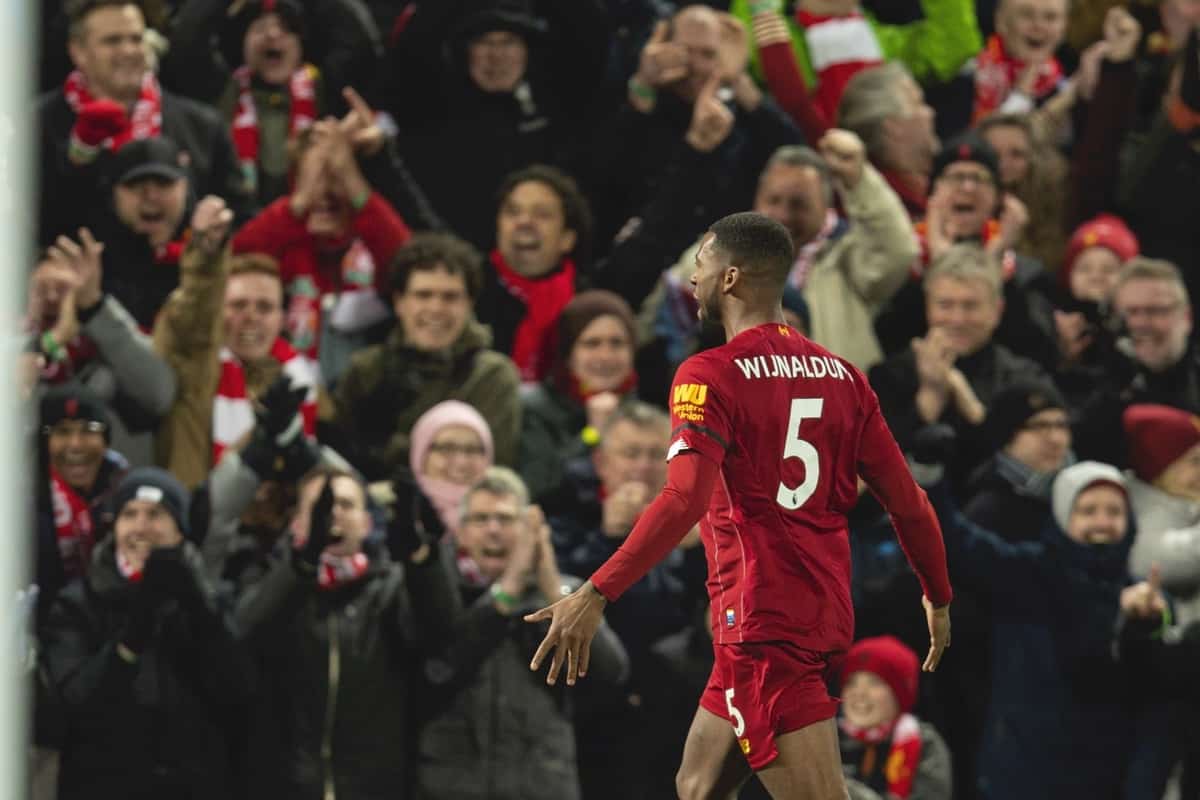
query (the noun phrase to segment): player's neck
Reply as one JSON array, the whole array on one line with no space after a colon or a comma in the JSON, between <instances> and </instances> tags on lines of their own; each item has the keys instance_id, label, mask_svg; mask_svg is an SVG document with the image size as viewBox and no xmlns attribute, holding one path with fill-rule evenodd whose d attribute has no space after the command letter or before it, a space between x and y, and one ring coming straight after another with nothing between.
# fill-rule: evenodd
<instances>
[{"instance_id":1,"label":"player's neck","mask_svg":"<svg viewBox=\"0 0 1200 800\"><path fill-rule=\"evenodd\" d=\"M726 341L730 341L742 332L761 325L773 323L786 324L780 304L770 308L747 308L729 309L723 316Z\"/></svg>"}]
</instances>

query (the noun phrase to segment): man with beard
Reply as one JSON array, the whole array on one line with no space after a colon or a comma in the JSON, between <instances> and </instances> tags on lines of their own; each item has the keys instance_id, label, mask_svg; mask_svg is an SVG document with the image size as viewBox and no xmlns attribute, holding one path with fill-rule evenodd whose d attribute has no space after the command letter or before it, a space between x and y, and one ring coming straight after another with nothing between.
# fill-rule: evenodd
<instances>
[{"instance_id":1,"label":"man with beard","mask_svg":"<svg viewBox=\"0 0 1200 800\"><path fill-rule=\"evenodd\" d=\"M846 516L858 500L859 474L884 501L922 585L931 643L924 669L935 669L949 638L950 586L936 517L891 436L863 373L784 324L780 297L795 254L786 228L757 213L740 213L716 221L698 254L693 282L702 317L724 325L727 344L691 357L678 369L672 391L672 443L668 451L668 484L645 511L621 547L579 590L525 619L530 622L551 619L551 627L530 664L534 670L553 652L547 679L553 685L564 667L568 686L589 670L589 644L603 618L603 610L672 550L698 521L707 554L716 662L686 743L676 786L682 799L730 795L755 771L774 798L845 796L834 721L837 704L828 694L826 680L837 655L849 648L853 631Z\"/></svg>"},{"instance_id":2,"label":"man with beard","mask_svg":"<svg viewBox=\"0 0 1200 800\"><path fill-rule=\"evenodd\" d=\"M1113 296L1113 307L1124 325L1125 335L1117 344L1133 361L1133 377L1124 371L1113 371L1107 387L1101 388L1083 409L1076 424L1075 435L1081 457L1104 458L1115 464L1126 465L1126 444L1120 433L1123 410L1132 403L1158 403L1200 414L1200 363L1190 343L1193 326L1193 313L1187 290L1178 268L1169 262L1139 256L1132 259L1121 269Z\"/></svg>"},{"instance_id":3,"label":"man with beard","mask_svg":"<svg viewBox=\"0 0 1200 800\"><path fill-rule=\"evenodd\" d=\"M165 136L173 140L187 156L186 167L198 197L213 193L224 197L241 217L249 212L250 199L240 175L228 133L213 109L163 90L148 64L143 39L147 28L140 6L128 0L75 0L68 5L69 29L68 49L75 68L62 88L41 96L38 107L41 141L39 240L48 243L55 235L71 231L87 218L89 209L101 205L97 187L108 158L130 141Z\"/></svg>"}]
</instances>

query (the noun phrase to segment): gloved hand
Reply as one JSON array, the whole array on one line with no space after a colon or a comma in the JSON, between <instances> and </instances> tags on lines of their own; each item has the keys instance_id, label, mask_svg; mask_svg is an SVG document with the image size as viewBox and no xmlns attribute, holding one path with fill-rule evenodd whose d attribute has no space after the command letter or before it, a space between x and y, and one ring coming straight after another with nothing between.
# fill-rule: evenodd
<instances>
[{"instance_id":1,"label":"gloved hand","mask_svg":"<svg viewBox=\"0 0 1200 800\"><path fill-rule=\"evenodd\" d=\"M395 500L392 509L392 518L388 526L387 539L389 550L394 560L404 562L425 545L435 548L445 533L445 527L437 510L411 478L397 477L392 483Z\"/></svg>"},{"instance_id":2,"label":"gloved hand","mask_svg":"<svg viewBox=\"0 0 1200 800\"><path fill-rule=\"evenodd\" d=\"M106 140L120 133L129 123L124 107L112 100L96 100L85 104L80 108L72 132L72 137L88 148L96 148Z\"/></svg>"},{"instance_id":3,"label":"gloved hand","mask_svg":"<svg viewBox=\"0 0 1200 800\"><path fill-rule=\"evenodd\" d=\"M914 438L910 453L911 459L917 463L929 465L944 464L953 457L956 447L957 434L951 426L941 423L935 423L926 426L919 430Z\"/></svg>"},{"instance_id":4,"label":"gloved hand","mask_svg":"<svg viewBox=\"0 0 1200 800\"><path fill-rule=\"evenodd\" d=\"M310 512L308 538L302 546L292 551L293 563L296 569L307 576L315 575L321 554L332 539L332 512L334 501L332 482L327 478L323 478L321 491Z\"/></svg>"},{"instance_id":5,"label":"gloved hand","mask_svg":"<svg viewBox=\"0 0 1200 800\"><path fill-rule=\"evenodd\" d=\"M279 376L257 400L255 428L250 441L241 453L242 461L264 481L277 476L276 462L281 453L304 437L303 420L299 412L308 390L306 386L292 386L290 377L285 373Z\"/></svg>"},{"instance_id":6,"label":"gloved hand","mask_svg":"<svg viewBox=\"0 0 1200 800\"><path fill-rule=\"evenodd\" d=\"M179 577L170 556L160 555L164 550L177 548L158 548L151 551L142 569L142 575L133 594L130 617L120 637L120 642L133 653L141 655L153 634L158 611L171 599L173 592L173 582Z\"/></svg>"}]
</instances>

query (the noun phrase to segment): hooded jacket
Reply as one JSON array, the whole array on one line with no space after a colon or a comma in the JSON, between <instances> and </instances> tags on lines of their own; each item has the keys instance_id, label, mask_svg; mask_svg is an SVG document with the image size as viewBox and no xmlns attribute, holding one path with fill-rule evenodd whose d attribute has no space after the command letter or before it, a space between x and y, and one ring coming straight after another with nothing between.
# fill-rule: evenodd
<instances>
[{"instance_id":1,"label":"hooded jacket","mask_svg":"<svg viewBox=\"0 0 1200 800\"><path fill-rule=\"evenodd\" d=\"M1156 711L1142 693L1137 672L1114 658L1112 644L1118 616L1120 591L1130 583L1125 564L1134 534L1132 517L1123 540L1112 544L1086 545L1070 540L1064 530L1078 493L1099 481L1124 486L1124 479L1114 467L1086 461L1059 473L1052 495L1053 520L1044 528L1040 541L1013 544L965 519L955 507L944 481L929 492L942 523L948 558L959 567L954 579L990 598L992 613L992 699L983 736L977 786L986 798L1127 798L1160 796L1167 777L1161 758L1162 741L1138 728Z\"/></svg>"}]
</instances>

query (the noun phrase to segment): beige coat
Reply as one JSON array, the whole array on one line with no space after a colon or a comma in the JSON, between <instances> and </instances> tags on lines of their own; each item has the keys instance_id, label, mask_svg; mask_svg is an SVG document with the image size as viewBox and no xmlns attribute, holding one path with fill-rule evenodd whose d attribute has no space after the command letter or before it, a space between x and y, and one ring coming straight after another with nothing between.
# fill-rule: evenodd
<instances>
[{"instance_id":1,"label":"beige coat","mask_svg":"<svg viewBox=\"0 0 1200 800\"><path fill-rule=\"evenodd\" d=\"M825 244L810 270L803 292L810 314L810 338L865 371L884 357L874 332L874 318L881 308L906 281L911 267L919 255L919 246L909 217L900 199L876 170L868 164L858 186L841 196L850 228L841 236ZM686 287L693 271L698 243L687 250L643 305L639 320L640 339L644 342L654 337L654 323L664 299L664 281L670 281Z\"/></svg>"},{"instance_id":2,"label":"beige coat","mask_svg":"<svg viewBox=\"0 0 1200 800\"><path fill-rule=\"evenodd\" d=\"M194 487L204 480L209 472L212 449L212 411L220 375L219 352L223 341L222 306L228 267L228 250L207 258L198 248L189 245L182 256L180 264L180 284L169 297L156 321L153 338L156 351L169 363L176 373L179 384L175 403L161 424L157 439L157 463L172 473L187 487Z\"/></svg>"}]
</instances>

